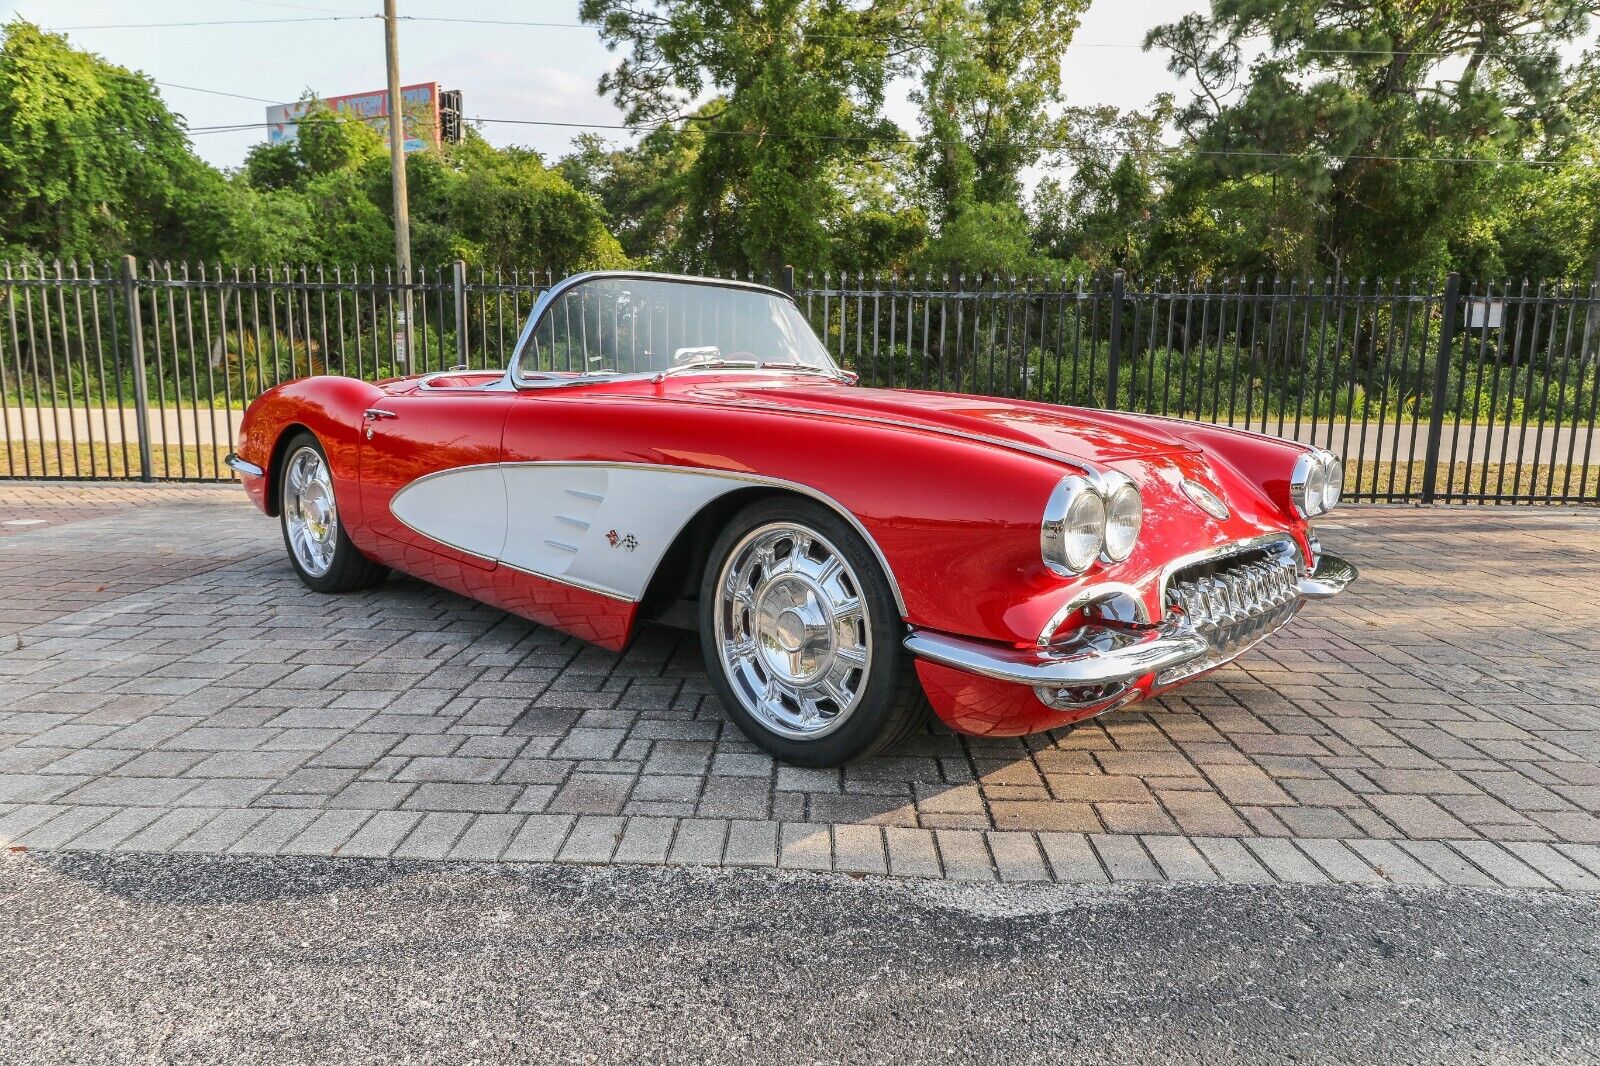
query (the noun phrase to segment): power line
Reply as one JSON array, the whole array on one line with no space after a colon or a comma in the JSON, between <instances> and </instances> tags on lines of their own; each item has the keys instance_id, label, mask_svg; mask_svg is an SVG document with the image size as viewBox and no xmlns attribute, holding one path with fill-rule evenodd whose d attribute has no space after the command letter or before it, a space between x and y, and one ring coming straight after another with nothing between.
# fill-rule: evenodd
<instances>
[{"instance_id":1,"label":"power line","mask_svg":"<svg viewBox=\"0 0 1600 1066\"><path fill-rule=\"evenodd\" d=\"M51 27L51 32L121 29L173 28L221 26L282 24L335 22L359 20L365 21L379 18L375 15L331 15L325 16L290 17L263 19L231 19L86 25Z\"/></svg>"},{"instance_id":2,"label":"power line","mask_svg":"<svg viewBox=\"0 0 1600 1066\"><path fill-rule=\"evenodd\" d=\"M273 105L280 105L283 101L257 97L236 93L162 81L154 81L154 84L167 88L173 88L195 92Z\"/></svg>"},{"instance_id":3,"label":"power line","mask_svg":"<svg viewBox=\"0 0 1600 1066\"><path fill-rule=\"evenodd\" d=\"M51 28L57 31L261 25L377 19L382 16L351 13L341 13L322 16L81 25ZM1469 48L1450 50L1299 48L1296 52L1307 55L1466 58L1476 54L1486 58L1528 58L1527 54L1503 51L1476 53ZM514 27L583 29L602 33L602 27L580 22L400 15L398 21ZM1147 50L1143 43L1070 41L1067 48L1131 50ZM805 31L805 36L820 39L863 40L893 40L894 34L872 34L824 33ZM284 3L270 4L299 10L318 11L343 10ZM249 3L269 3L271 0L237 0Z\"/></svg>"},{"instance_id":4,"label":"power line","mask_svg":"<svg viewBox=\"0 0 1600 1066\"><path fill-rule=\"evenodd\" d=\"M1329 161L1362 162L1440 163L1500 166L1514 165L1547 166L1562 165L1566 160L1534 158L1497 159L1480 157L1444 157L1413 155L1328 154L1321 156ZM1112 151L1145 156L1182 155L1231 158L1302 159L1320 155L1312 152L1276 152L1252 150L1192 149L1181 145L1141 146L1113 146ZM529 126L650 133L670 128L670 124L603 123L483 117L475 116L466 120L480 124ZM926 139L912 136L884 137L865 135L821 135L803 138L785 137L762 131L702 129L698 130L702 135L878 144L917 144ZM192 128L190 134L237 132L268 127L275 124L263 122Z\"/></svg>"}]
</instances>

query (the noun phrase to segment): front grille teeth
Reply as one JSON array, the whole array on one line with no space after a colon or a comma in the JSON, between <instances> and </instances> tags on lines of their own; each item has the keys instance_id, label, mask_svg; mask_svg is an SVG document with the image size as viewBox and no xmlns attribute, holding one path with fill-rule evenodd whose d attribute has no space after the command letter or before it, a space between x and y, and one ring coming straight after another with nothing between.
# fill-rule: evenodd
<instances>
[{"instance_id":1,"label":"front grille teeth","mask_svg":"<svg viewBox=\"0 0 1600 1066\"><path fill-rule=\"evenodd\" d=\"M1176 574L1168 586L1167 607L1182 612L1190 623L1212 646L1209 654L1161 672L1155 680L1158 687L1172 684L1229 661L1289 622L1301 604L1298 588L1299 569L1293 555L1261 552L1209 564Z\"/></svg>"}]
</instances>

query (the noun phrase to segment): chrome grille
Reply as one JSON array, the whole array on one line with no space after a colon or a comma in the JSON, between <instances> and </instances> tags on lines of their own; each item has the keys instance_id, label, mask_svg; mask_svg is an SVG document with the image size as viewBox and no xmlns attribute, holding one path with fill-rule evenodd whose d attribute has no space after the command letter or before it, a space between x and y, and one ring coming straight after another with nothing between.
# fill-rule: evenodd
<instances>
[{"instance_id":1,"label":"chrome grille","mask_svg":"<svg viewBox=\"0 0 1600 1066\"><path fill-rule=\"evenodd\" d=\"M1155 683L1159 688L1226 663L1286 624L1300 608L1301 600L1298 589L1299 569L1295 551L1269 548L1231 556L1179 571L1169 582L1166 595L1167 608L1182 611L1190 624L1206 637L1212 649L1209 654L1159 673Z\"/></svg>"}]
</instances>

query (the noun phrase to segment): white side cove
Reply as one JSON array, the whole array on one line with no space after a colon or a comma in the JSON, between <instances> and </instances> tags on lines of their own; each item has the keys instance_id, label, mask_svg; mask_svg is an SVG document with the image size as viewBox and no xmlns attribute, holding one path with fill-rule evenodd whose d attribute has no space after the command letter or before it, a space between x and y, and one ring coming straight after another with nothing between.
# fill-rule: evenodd
<instances>
[{"instance_id":1,"label":"white side cove","mask_svg":"<svg viewBox=\"0 0 1600 1066\"><path fill-rule=\"evenodd\" d=\"M852 523L875 552L904 614L900 590L880 552L860 523L827 497L807 487L752 475L698 471L663 466L579 462L490 464L458 468L427 475L402 488L391 500L391 511L400 522L420 534L450 547L524 571L629 601L641 600L657 565L679 532L703 506L720 496L752 484L779 485L818 499Z\"/></svg>"}]
</instances>

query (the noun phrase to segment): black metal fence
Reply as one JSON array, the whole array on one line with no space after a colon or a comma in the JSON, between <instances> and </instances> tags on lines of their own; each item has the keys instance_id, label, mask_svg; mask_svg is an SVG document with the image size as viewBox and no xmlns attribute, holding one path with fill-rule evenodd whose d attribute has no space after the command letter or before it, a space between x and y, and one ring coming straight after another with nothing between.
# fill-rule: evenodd
<instances>
[{"instance_id":1,"label":"black metal fence","mask_svg":"<svg viewBox=\"0 0 1600 1066\"><path fill-rule=\"evenodd\" d=\"M1105 278L1031 280L801 276L782 277L837 360L871 385L935 389L1190 418L1299 439L1343 454L1351 498L1386 501L1600 502L1600 457L1595 450L1600 392L1600 295L1590 283L1418 283L1281 280L1189 282ZM460 262L403 284L377 271L140 266L128 259L116 267L9 265L0 277L0 391L6 450L0 477L223 480L243 407L265 387L310 373L338 373L370 378L464 366L502 367L535 300L555 279L549 272L471 272Z\"/></svg>"}]
</instances>

